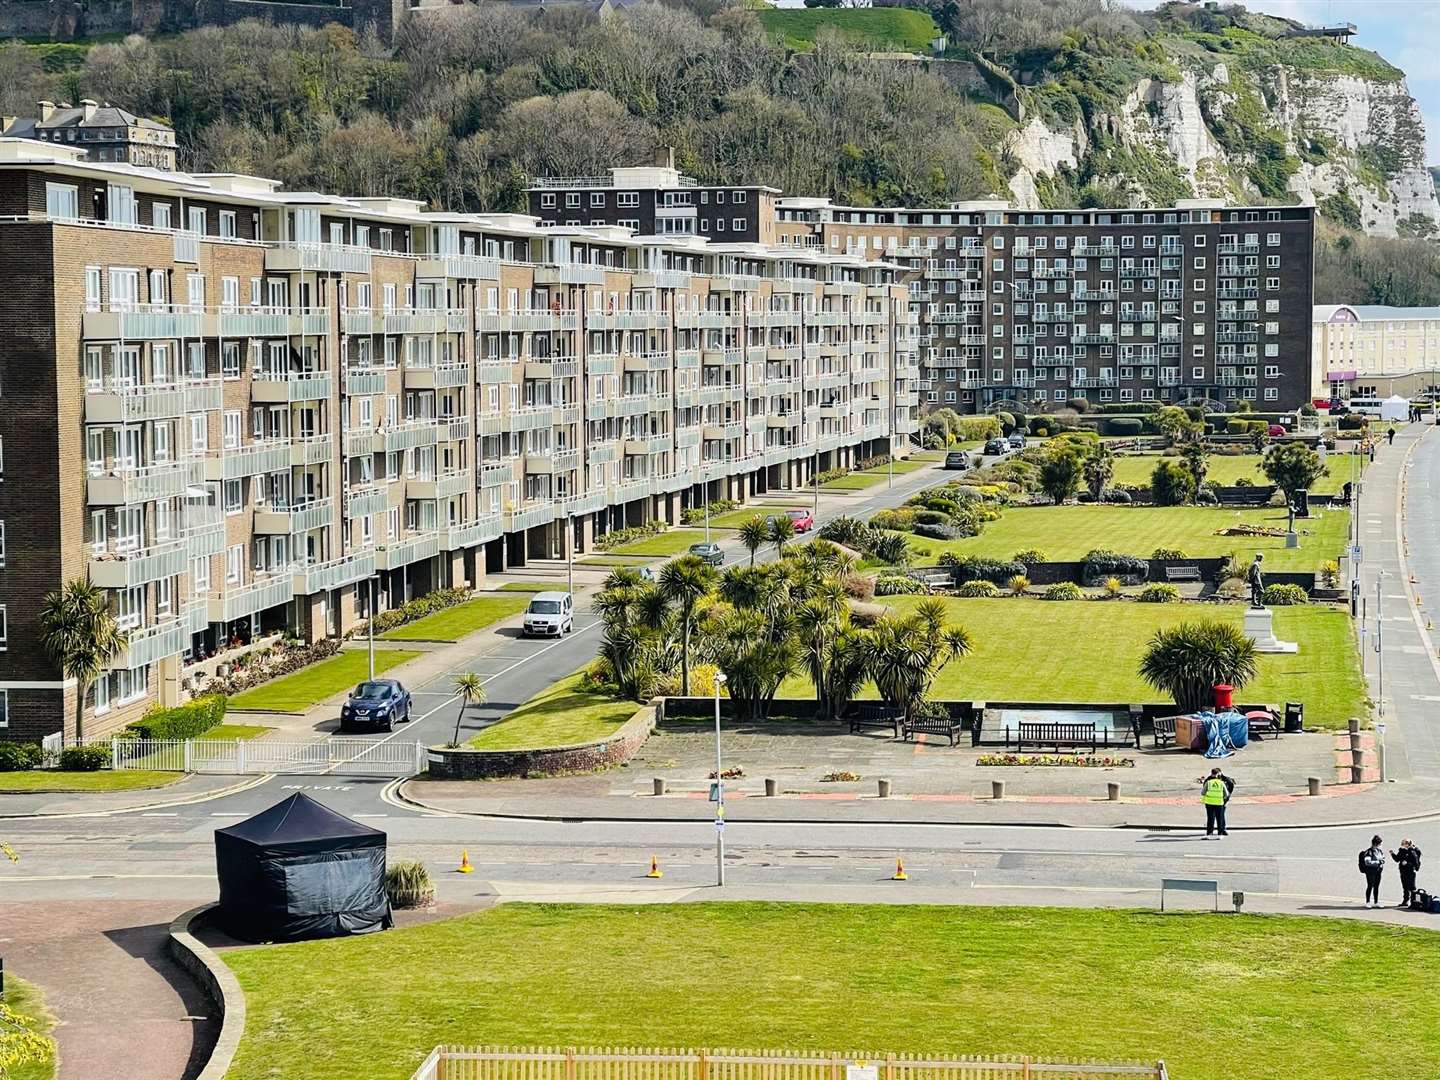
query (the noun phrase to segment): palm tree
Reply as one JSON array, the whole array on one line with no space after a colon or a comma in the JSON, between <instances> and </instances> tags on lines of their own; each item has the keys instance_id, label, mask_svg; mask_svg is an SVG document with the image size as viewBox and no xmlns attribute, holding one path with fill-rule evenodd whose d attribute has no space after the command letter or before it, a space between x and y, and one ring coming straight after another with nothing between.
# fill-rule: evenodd
<instances>
[{"instance_id":1,"label":"palm tree","mask_svg":"<svg viewBox=\"0 0 1440 1080\"><path fill-rule=\"evenodd\" d=\"M1199 620L1156 631L1141 659L1139 673L1150 686L1170 694L1180 711L1191 712L1213 707L1214 685L1228 684L1238 689L1255 676L1258 668L1254 641L1233 625L1213 620Z\"/></svg>"},{"instance_id":2,"label":"palm tree","mask_svg":"<svg viewBox=\"0 0 1440 1080\"><path fill-rule=\"evenodd\" d=\"M802 662L816 691L819 718L836 720L865 681L866 633L849 625L846 597L842 587L834 580L824 582L815 593L798 606L795 621Z\"/></svg>"},{"instance_id":3,"label":"palm tree","mask_svg":"<svg viewBox=\"0 0 1440 1080\"><path fill-rule=\"evenodd\" d=\"M1083 479L1093 499L1098 501L1105 488L1113 478L1115 454L1102 442L1085 461L1083 469Z\"/></svg>"},{"instance_id":4,"label":"palm tree","mask_svg":"<svg viewBox=\"0 0 1440 1080\"><path fill-rule=\"evenodd\" d=\"M486 693L482 678L477 672L461 673L455 677L452 688L454 693L461 703L457 717L453 737L449 745L454 748L459 746L460 727L466 709L473 704L483 704L486 700Z\"/></svg>"},{"instance_id":5,"label":"palm tree","mask_svg":"<svg viewBox=\"0 0 1440 1080\"><path fill-rule=\"evenodd\" d=\"M928 599L920 603L909 616L882 619L871 632L868 643L868 671L884 701L902 711L906 720L912 719L916 708L925 701L934 679L945 664L968 653L973 648L969 635L962 628L948 626L945 603L938 599Z\"/></svg>"},{"instance_id":6,"label":"palm tree","mask_svg":"<svg viewBox=\"0 0 1440 1080\"><path fill-rule=\"evenodd\" d=\"M51 661L65 677L76 681L75 734L77 744L83 740L84 709L89 686L114 660L126 646L129 634L120 628L110 611L104 591L81 579L68 581L60 590L45 595L39 617L39 643Z\"/></svg>"},{"instance_id":7,"label":"palm tree","mask_svg":"<svg viewBox=\"0 0 1440 1080\"><path fill-rule=\"evenodd\" d=\"M1205 483L1208 467L1208 455L1203 441L1197 440L1186 443L1181 449L1181 456L1194 478L1195 489L1198 493Z\"/></svg>"},{"instance_id":8,"label":"palm tree","mask_svg":"<svg viewBox=\"0 0 1440 1080\"><path fill-rule=\"evenodd\" d=\"M785 545L795 537L795 525L787 516L772 517L767 524L767 539L775 547L777 556L783 555Z\"/></svg>"},{"instance_id":9,"label":"palm tree","mask_svg":"<svg viewBox=\"0 0 1440 1080\"><path fill-rule=\"evenodd\" d=\"M769 532L765 518L758 514L753 516L741 526L738 532L738 537L749 553L750 566L754 566L756 553L769 539Z\"/></svg>"},{"instance_id":10,"label":"palm tree","mask_svg":"<svg viewBox=\"0 0 1440 1080\"><path fill-rule=\"evenodd\" d=\"M715 569L697 556L687 555L667 563L661 573L659 583L659 594L677 605L681 631L681 644L682 696L690 695L690 640L693 628L696 607L714 588L717 576Z\"/></svg>"}]
</instances>

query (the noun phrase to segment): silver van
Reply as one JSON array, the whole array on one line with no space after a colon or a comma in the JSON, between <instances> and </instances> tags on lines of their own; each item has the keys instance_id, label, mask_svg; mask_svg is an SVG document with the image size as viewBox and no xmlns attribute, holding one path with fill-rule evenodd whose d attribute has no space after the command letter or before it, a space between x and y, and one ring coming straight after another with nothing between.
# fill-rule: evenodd
<instances>
[{"instance_id":1,"label":"silver van","mask_svg":"<svg viewBox=\"0 0 1440 1080\"><path fill-rule=\"evenodd\" d=\"M523 621L523 633L527 636L559 636L573 629L572 597L568 592L537 592L526 608Z\"/></svg>"}]
</instances>

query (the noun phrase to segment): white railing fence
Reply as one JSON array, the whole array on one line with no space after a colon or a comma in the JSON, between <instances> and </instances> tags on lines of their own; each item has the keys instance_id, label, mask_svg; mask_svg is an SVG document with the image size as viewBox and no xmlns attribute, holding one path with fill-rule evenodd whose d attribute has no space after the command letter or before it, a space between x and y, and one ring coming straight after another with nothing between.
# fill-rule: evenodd
<instances>
[{"instance_id":1,"label":"white railing fence","mask_svg":"<svg viewBox=\"0 0 1440 1080\"><path fill-rule=\"evenodd\" d=\"M266 738L242 740L192 739L188 740L105 737L84 740L86 744L109 748L113 770L148 770L246 775L274 773L351 774L407 776L425 771L427 747L424 743L337 737L306 742L273 740Z\"/></svg>"}]
</instances>

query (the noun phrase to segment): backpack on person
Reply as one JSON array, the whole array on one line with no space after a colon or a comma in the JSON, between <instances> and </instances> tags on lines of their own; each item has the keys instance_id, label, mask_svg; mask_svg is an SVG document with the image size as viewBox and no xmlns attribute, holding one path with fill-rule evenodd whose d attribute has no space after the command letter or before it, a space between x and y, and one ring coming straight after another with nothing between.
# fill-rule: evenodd
<instances>
[{"instance_id":1,"label":"backpack on person","mask_svg":"<svg viewBox=\"0 0 1440 1080\"><path fill-rule=\"evenodd\" d=\"M1359 869L1363 872L1375 871L1383 868L1384 863L1382 854L1372 847L1362 850L1359 855Z\"/></svg>"}]
</instances>

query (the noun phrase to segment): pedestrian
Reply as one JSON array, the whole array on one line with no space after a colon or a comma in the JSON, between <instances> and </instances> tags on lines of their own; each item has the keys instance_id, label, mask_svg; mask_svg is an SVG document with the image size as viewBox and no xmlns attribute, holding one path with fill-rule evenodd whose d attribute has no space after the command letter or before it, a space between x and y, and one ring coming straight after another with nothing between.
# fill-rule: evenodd
<instances>
[{"instance_id":1,"label":"pedestrian","mask_svg":"<svg viewBox=\"0 0 1440 1080\"><path fill-rule=\"evenodd\" d=\"M1392 424L1387 431L1387 443L1393 445L1396 433L1395 429Z\"/></svg>"},{"instance_id":2,"label":"pedestrian","mask_svg":"<svg viewBox=\"0 0 1440 1080\"><path fill-rule=\"evenodd\" d=\"M1377 835L1372 838L1371 845L1359 853L1358 862L1359 868L1366 880L1365 904L1367 908L1380 908L1379 895L1380 884L1386 859L1381 837Z\"/></svg>"},{"instance_id":3,"label":"pedestrian","mask_svg":"<svg viewBox=\"0 0 1440 1080\"><path fill-rule=\"evenodd\" d=\"M1209 776L1201 779L1202 791L1201 799L1206 811L1206 835L1210 836L1218 831L1218 835L1223 836L1228 835L1226 816L1226 807L1234 787L1233 779L1225 776L1219 766L1211 769Z\"/></svg>"},{"instance_id":4,"label":"pedestrian","mask_svg":"<svg viewBox=\"0 0 1440 1080\"><path fill-rule=\"evenodd\" d=\"M1408 907L1415 897L1416 891L1416 880L1421 860L1421 851L1409 838L1402 840L1399 850L1390 853L1400 875L1403 894L1401 908Z\"/></svg>"}]
</instances>

